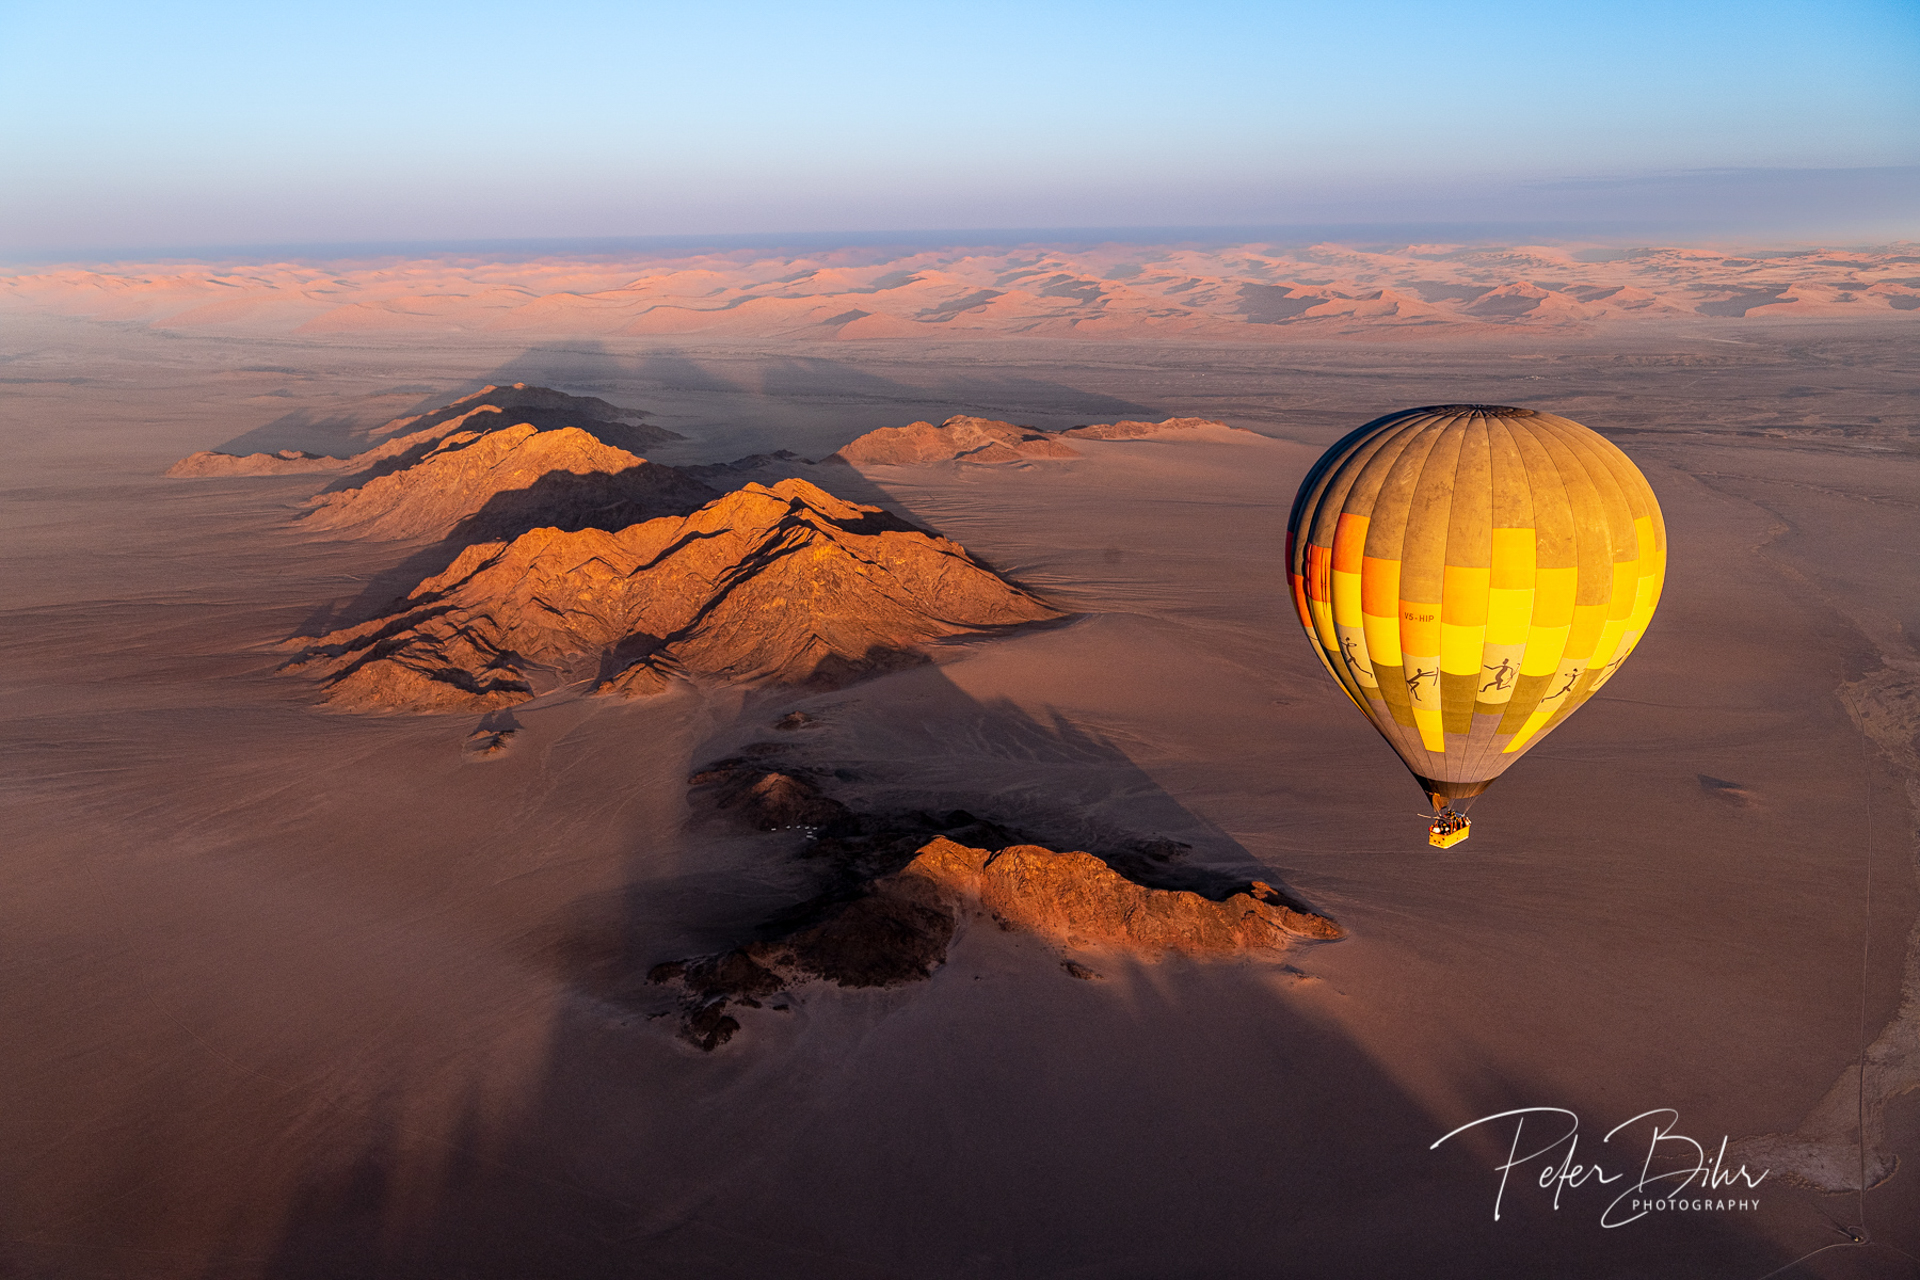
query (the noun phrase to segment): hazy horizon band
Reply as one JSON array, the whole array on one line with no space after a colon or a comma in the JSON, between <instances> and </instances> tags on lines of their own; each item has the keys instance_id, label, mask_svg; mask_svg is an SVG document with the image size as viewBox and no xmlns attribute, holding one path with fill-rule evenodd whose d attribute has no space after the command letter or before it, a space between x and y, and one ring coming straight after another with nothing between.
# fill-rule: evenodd
<instances>
[{"instance_id":1,"label":"hazy horizon band","mask_svg":"<svg viewBox=\"0 0 1920 1280\"><path fill-rule=\"evenodd\" d=\"M751 250L819 252L861 249L1014 249L1026 246L1061 248L1113 245L1149 247L1223 248L1245 244L1292 247L1316 244L1403 246L1426 243L1462 246L1586 244L1598 248L1737 246L1750 256L1815 247L1888 247L1920 239L1920 226L1909 237L1746 235L1709 221L1687 222L1618 219L1603 221L1445 221L1282 223L1243 225L970 228L655 234L645 235L120 246L0 253L0 270L68 265L186 262L358 261L381 258L485 257L497 262L534 261L547 258L607 258Z\"/></svg>"}]
</instances>

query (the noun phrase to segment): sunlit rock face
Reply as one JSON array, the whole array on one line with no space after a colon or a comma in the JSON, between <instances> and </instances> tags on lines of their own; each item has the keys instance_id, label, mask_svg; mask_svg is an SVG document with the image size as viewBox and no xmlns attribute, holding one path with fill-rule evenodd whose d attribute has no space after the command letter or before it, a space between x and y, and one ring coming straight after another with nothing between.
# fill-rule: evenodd
<instances>
[{"instance_id":1,"label":"sunlit rock face","mask_svg":"<svg viewBox=\"0 0 1920 1280\"><path fill-rule=\"evenodd\" d=\"M282 475L346 470L354 467L354 459L326 456L293 449L240 455L211 451L196 451L172 465L165 474L175 478Z\"/></svg>"},{"instance_id":2,"label":"sunlit rock face","mask_svg":"<svg viewBox=\"0 0 1920 1280\"><path fill-rule=\"evenodd\" d=\"M925 421L866 432L823 461L857 465L916 465L948 461L992 465L1037 460L1072 459L1083 455L1067 441L1107 441L1143 439L1163 436L1215 438L1236 430L1216 420L1178 416L1155 422L1127 420L1079 426L1055 432L959 414L937 426Z\"/></svg>"},{"instance_id":3,"label":"sunlit rock face","mask_svg":"<svg viewBox=\"0 0 1920 1280\"><path fill-rule=\"evenodd\" d=\"M988 464L1039 458L1070 458L1080 456L1051 433L1000 421L960 415L949 418L938 427L922 420L897 428L882 428L866 433L838 451L834 458L855 465L917 464L952 460Z\"/></svg>"},{"instance_id":4,"label":"sunlit rock face","mask_svg":"<svg viewBox=\"0 0 1920 1280\"><path fill-rule=\"evenodd\" d=\"M942 838L931 841L899 875L904 880L917 878L936 887L941 897L957 906L972 906L1069 947L1113 947L1150 954L1173 951L1191 954L1217 954L1256 948L1281 948L1300 939L1328 940L1342 936L1339 927L1323 916L1294 908L1259 881L1219 902L1189 891L1149 888L1121 875L1100 859L1084 852L1057 852L1029 844L989 853Z\"/></svg>"},{"instance_id":5,"label":"sunlit rock face","mask_svg":"<svg viewBox=\"0 0 1920 1280\"><path fill-rule=\"evenodd\" d=\"M627 424L625 420L649 416L643 411L617 406L598 397L579 396L520 382L509 385L490 385L426 413L397 418L376 429L374 434L410 435L460 421L471 421L471 415L496 409L506 415L500 425L533 422L541 426L570 425L585 427L620 424L619 430L634 436L639 443L656 443L682 438L676 433L655 426Z\"/></svg>"},{"instance_id":6,"label":"sunlit rock face","mask_svg":"<svg viewBox=\"0 0 1920 1280\"><path fill-rule=\"evenodd\" d=\"M327 701L344 707L425 711L485 710L526 701L542 686L578 682L626 695L656 693L676 674L735 683L839 684L867 673L923 660L916 646L939 638L992 632L1063 615L971 558L965 549L879 509L842 501L803 480L786 480L770 488L751 483L683 517L662 517L615 530L538 528L510 540L468 546L446 571L423 582L384 617L316 639L291 642L302 651L291 666L321 677Z\"/></svg>"},{"instance_id":7,"label":"sunlit rock face","mask_svg":"<svg viewBox=\"0 0 1920 1280\"><path fill-rule=\"evenodd\" d=\"M1254 434L1242 428L1235 428L1217 420L1193 417L1172 417L1156 422L1127 420L1073 427L1058 433L1061 438L1110 441L1145 439L1166 436L1177 438L1218 438L1230 432L1237 432L1242 440Z\"/></svg>"},{"instance_id":8,"label":"sunlit rock face","mask_svg":"<svg viewBox=\"0 0 1920 1280\"><path fill-rule=\"evenodd\" d=\"M1272 887L1257 881L1223 898L1139 884L1092 854L1021 845L990 851L936 836L900 871L875 879L864 892L803 929L713 955L655 965L648 976L654 983L678 985L683 992L681 1035L708 1052L728 1042L742 1027L728 1005L753 1007L800 984L816 979L851 988L891 987L924 980L946 962L950 948L968 920L981 917L1036 935L1066 950L1129 954L1151 959L1170 953L1215 957L1338 939L1345 933L1333 920L1290 904ZM1100 976L1085 964L1069 959L1062 966L1074 978L1091 979Z\"/></svg>"},{"instance_id":9,"label":"sunlit rock face","mask_svg":"<svg viewBox=\"0 0 1920 1280\"><path fill-rule=\"evenodd\" d=\"M597 397L582 397L524 383L507 386L490 385L426 413L398 417L370 430L369 438L387 437L375 446L348 457L322 456L294 449L239 455L207 450L196 452L175 463L166 474L178 478L287 474L323 471L350 473L337 488L357 488L392 472L408 469L443 451L455 442L470 443L486 434L524 428L520 435L571 429L619 452L682 438L675 432L631 420L648 416L642 411L619 407Z\"/></svg>"},{"instance_id":10,"label":"sunlit rock face","mask_svg":"<svg viewBox=\"0 0 1920 1280\"><path fill-rule=\"evenodd\" d=\"M573 426L544 431L529 422L496 430L455 432L439 439L424 455L403 469L376 476L359 487L317 495L301 527L383 539L445 538L458 532L470 537L516 533L534 523L563 528L618 527L663 515L687 513L717 495L713 489L668 467L655 465Z\"/></svg>"}]
</instances>

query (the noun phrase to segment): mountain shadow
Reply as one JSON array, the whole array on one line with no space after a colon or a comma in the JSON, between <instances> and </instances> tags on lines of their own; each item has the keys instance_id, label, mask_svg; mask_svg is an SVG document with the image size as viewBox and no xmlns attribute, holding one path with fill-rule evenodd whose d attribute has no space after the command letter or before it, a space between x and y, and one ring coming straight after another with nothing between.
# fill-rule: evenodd
<instances>
[{"instance_id":1,"label":"mountain shadow","mask_svg":"<svg viewBox=\"0 0 1920 1280\"><path fill-rule=\"evenodd\" d=\"M515 1106L461 1114L436 1129L457 1137L423 1158L403 1129L382 1130L311 1177L261 1272L272 1280L576 1277L863 1277L1275 1275L1517 1275L1567 1255L1570 1217L1582 1215L1579 1249L1605 1270L1652 1274L1768 1270L1789 1255L1729 1215L1688 1214L1686 1231L1604 1233L1583 1217L1610 1197L1510 1190L1499 1223L1489 1213L1507 1133L1430 1148L1452 1126L1325 1010L1341 998L1289 957L1160 963L1095 951L1070 954L986 917L965 920L926 980L888 990L803 980L729 1005L732 1035L708 1054L682 1036L674 985L648 982L650 967L682 957L688 931L722 939L752 902L769 918L791 900L792 870L836 873L806 849L838 816L798 795L799 828L757 834L759 867L707 878L698 894L673 875L739 830L739 812L702 800L678 835L681 858L663 860L659 832L638 821L624 887L527 926L528 962L548 966L573 994L552 1009L545 1071ZM1197 870L1284 878L1159 787L1112 742L1064 720L978 700L924 667L852 695L760 696L686 758L687 778L715 759L762 759L850 813L925 813L926 823L989 845L1020 831L1064 850L1174 840ZM1487 1071L1460 1085L1468 1117L1539 1103L1526 1082ZM679 802L665 778L635 806L661 815ZM652 746L636 721L634 750Z\"/></svg>"}]
</instances>

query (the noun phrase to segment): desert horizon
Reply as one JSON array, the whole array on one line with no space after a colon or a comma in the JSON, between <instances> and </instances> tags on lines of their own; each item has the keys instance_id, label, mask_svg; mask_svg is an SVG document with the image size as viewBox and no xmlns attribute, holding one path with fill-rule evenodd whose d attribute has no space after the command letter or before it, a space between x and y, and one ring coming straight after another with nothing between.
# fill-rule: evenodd
<instances>
[{"instance_id":1,"label":"desert horizon","mask_svg":"<svg viewBox=\"0 0 1920 1280\"><path fill-rule=\"evenodd\" d=\"M1764 1274L1826 1244L1864 1208L1873 1238L1915 1253L1915 766L1912 341L1902 254L1543 262L1542 250L1389 255L1331 248L1314 285L1304 257L1121 263L1061 256L669 263L647 268L347 268L322 274L107 270L10 276L1 315L8 442L9 933L8 1266L45 1276L699 1276ZM1288 602L1284 527L1299 480L1327 446L1381 413L1422 404L1507 404L1571 417L1627 451L1658 495L1672 543L1667 592L1631 662L1477 803L1467 843L1430 848L1418 786L1319 665ZM1760 1181L1718 1208L1601 1222L1619 1188L1499 1180L1512 1130L1462 1125L1521 1106L1576 1114L1578 1161L1638 1177L1652 1110ZM1905 1275L1894 1250L1845 1249L1800 1264L1805 1275ZM921 340L821 333L852 297ZM733 320L691 332L634 330L662 309ZM1619 288L1654 300L1621 315L1575 292Z\"/></svg>"},{"instance_id":2,"label":"desert horizon","mask_svg":"<svg viewBox=\"0 0 1920 1280\"><path fill-rule=\"evenodd\" d=\"M0 276L6 308L17 313L148 324L174 331L268 335L498 333L548 337L672 335L827 340L1041 336L1122 340L1171 338L1253 342L1396 336L1486 338L1511 329L1575 333L1595 328L1703 318L1896 320L1920 305L1920 241L1851 249L1811 246L1726 248L1576 241L1568 244L1234 245L1205 247L1123 243L922 250L856 243L806 254L749 248L628 260L596 255L497 261L459 255L317 263L125 263L12 268Z\"/></svg>"}]
</instances>

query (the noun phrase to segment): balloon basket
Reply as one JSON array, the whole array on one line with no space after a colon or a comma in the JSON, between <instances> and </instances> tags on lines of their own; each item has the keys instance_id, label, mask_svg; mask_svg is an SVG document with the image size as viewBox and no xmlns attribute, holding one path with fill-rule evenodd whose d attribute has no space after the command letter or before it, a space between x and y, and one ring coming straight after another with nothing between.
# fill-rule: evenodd
<instances>
[{"instance_id":1,"label":"balloon basket","mask_svg":"<svg viewBox=\"0 0 1920 1280\"><path fill-rule=\"evenodd\" d=\"M1430 828L1429 844L1438 848L1448 848L1464 841L1469 837L1471 821L1462 816L1459 820L1460 825L1450 830L1437 830Z\"/></svg>"}]
</instances>

